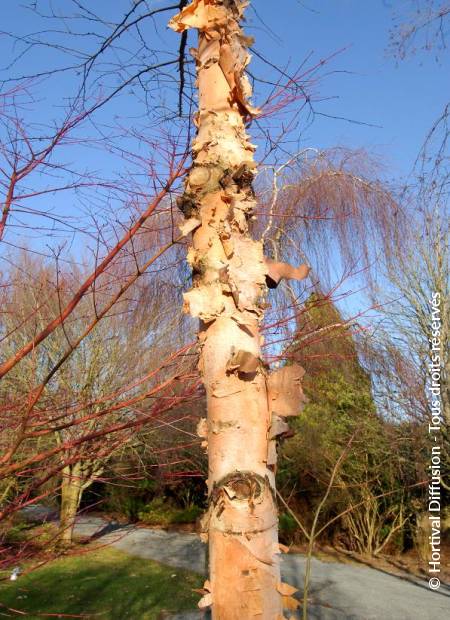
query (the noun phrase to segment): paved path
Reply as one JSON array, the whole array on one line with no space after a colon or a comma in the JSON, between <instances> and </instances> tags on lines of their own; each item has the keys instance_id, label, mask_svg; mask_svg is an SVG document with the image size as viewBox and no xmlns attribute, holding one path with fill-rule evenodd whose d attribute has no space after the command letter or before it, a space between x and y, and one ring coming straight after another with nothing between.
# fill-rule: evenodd
<instances>
[{"instance_id":1,"label":"paved path","mask_svg":"<svg viewBox=\"0 0 450 620\"><path fill-rule=\"evenodd\" d=\"M393 576L382 571L359 565L323 562L314 558L312 564L310 620L450 620L450 587L443 585L437 593L430 591L426 582L414 578ZM170 532L140 528L131 525L123 526L92 517L80 517L75 530L77 535L98 538L131 555L155 560L170 566L187 569L206 574L205 546L196 534ZM305 562L305 557L297 554L282 555L282 571L284 580L302 590ZM198 612L172 616L171 620L196 620L204 616Z\"/></svg>"}]
</instances>

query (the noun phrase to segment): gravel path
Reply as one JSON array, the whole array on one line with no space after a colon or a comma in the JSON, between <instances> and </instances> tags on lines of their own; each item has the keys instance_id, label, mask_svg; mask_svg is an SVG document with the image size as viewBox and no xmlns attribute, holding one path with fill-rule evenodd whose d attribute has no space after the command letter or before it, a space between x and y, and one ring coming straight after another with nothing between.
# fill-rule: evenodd
<instances>
[{"instance_id":1,"label":"gravel path","mask_svg":"<svg viewBox=\"0 0 450 620\"><path fill-rule=\"evenodd\" d=\"M450 587L443 585L437 593L430 591L426 582L406 576L398 577L372 568L356 565L320 561L314 558L312 564L310 619L315 620L450 620ZM131 525L123 526L92 517L79 517L75 531L77 535L97 538L130 555L156 560L170 566L206 573L205 546L196 534L170 532L140 528ZM302 590L305 562L305 557L297 554L282 555L282 571L284 580ZM198 612L171 616L171 620L197 620L204 617Z\"/></svg>"}]
</instances>

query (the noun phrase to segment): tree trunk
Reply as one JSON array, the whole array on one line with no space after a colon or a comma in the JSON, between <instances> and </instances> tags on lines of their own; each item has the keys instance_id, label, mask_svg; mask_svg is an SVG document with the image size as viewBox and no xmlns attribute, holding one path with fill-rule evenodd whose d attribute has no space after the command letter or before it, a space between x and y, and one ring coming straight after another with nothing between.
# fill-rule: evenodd
<instances>
[{"instance_id":1,"label":"tree trunk","mask_svg":"<svg viewBox=\"0 0 450 620\"><path fill-rule=\"evenodd\" d=\"M280 418L274 424L266 370L261 361L261 338L259 328L265 305L267 269L261 242L252 240L248 230L248 221L255 206L252 186L255 148L249 141L244 125L258 112L248 103L251 89L244 71L249 58L246 47L250 42L239 27L246 2L239 0L195 0L170 21L170 26L179 33L191 27L199 30L198 50L191 50L196 60L199 92L199 110L196 116L198 131L192 146L193 163L185 184L185 193L178 203L188 220L184 230L193 230L193 245L188 252L188 260L193 270L193 288L185 294L185 310L200 320L200 368L207 395L207 419L199 424L199 434L205 438L209 456L209 510L203 521L209 537L210 580L205 583L205 594L198 606L212 605L213 620L244 620L256 617L261 620L282 619L282 594L289 595L295 590L280 582L277 512L275 497L275 437ZM295 606L295 600L289 599L288 604Z\"/></svg>"},{"instance_id":2,"label":"tree trunk","mask_svg":"<svg viewBox=\"0 0 450 620\"><path fill-rule=\"evenodd\" d=\"M60 522L60 531L58 541L61 546L71 546L73 538L73 532L77 511L79 507L82 492L81 465L78 463L70 466L66 466L63 470L62 474L61 493Z\"/></svg>"}]
</instances>

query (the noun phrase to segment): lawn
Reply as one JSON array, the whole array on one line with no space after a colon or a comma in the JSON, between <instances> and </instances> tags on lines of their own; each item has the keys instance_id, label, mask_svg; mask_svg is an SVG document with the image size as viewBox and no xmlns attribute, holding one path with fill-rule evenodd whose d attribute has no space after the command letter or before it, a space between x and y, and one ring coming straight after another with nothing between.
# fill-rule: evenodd
<instances>
[{"instance_id":1,"label":"lawn","mask_svg":"<svg viewBox=\"0 0 450 620\"><path fill-rule=\"evenodd\" d=\"M161 620L172 612L194 609L200 596L191 590L202 586L203 579L197 574L164 566L155 562L132 557L110 548L104 548L80 555L58 559L26 575L20 577L14 582L8 581L0 583L0 617L23 618L30 620L46 617L57 617L69 614L82 615L86 618L94 617L103 620ZM20 615L5 608L11 608L22 611Z\"/></svg>"}]
</instances>

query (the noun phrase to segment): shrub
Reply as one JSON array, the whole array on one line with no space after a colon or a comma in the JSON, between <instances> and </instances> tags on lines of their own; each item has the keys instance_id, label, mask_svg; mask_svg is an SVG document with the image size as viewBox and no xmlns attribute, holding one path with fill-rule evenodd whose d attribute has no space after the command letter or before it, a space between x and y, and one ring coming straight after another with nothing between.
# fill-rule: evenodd
<instances>
[{"instance_id":1,"label":"shrub","mask_svg":"<svg viewBox=\"0 0 450 620\"><path fill-rule=\"evenodd\" d=\"M280 539L285 542L292 542L293 537L297 530L298 526L295 520L291 514L287 512L282 512L279 516L279 529Z\"/></svg>"},{"instance_id":2,"label":"shrub","mask_svg":"<svg viewBox=\"0 0 450 620\"><path fill-rule=\"evenodd\" d=\"M193 504L185 508L177 510L177 514L175 515L173 523L179 523L177 524L186 523L193 523L201 516L203 512L202 508L194 504Z\"/></svg>"},{"instance_id":3,"label":"shrub","mask_svg":"<svg viewBox=\"0 0 450 620\"><path fill-rule=\"evenodd\" d=\"M183 508L178 508L171 503L164 497L155 498L142 509L139 513L139 519L149 525L156 525L167 526L173 524L190 523L194 522L201 515L202 510L199 506L192 504Z\"/></svg>"},{"instance_id":4,"label":"shrub","mask_svg":"<svg viewBox=\"0 0 450 620\"><path fill-rule=\"evenodd\" d=\"M156 487L155 481L151 479L144 479L136 482L132 485L105 485L105 500L102 507L107 510L120 515L131 521L135 521L139 519L139 513L144 510L155 491Z\"/></svg>"}]
</instances>

